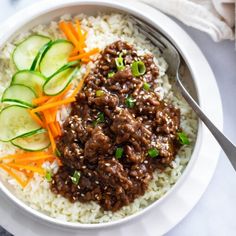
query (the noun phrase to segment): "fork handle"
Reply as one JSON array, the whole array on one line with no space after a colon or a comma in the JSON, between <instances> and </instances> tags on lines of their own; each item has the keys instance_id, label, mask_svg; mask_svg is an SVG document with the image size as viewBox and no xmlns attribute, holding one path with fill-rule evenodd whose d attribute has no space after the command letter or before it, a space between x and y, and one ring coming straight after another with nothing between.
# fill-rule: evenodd
<instances>
[{"instance_id":1,"label":"fork handle","mask_svg":"<svg viewBox=\"0 0 236 236\"><path fill-rule=\"evenodd\" d=\"M191 96L182 84L180 80L180 76L177 72L177 84L179 87L183 96L188 103L192 108L198 116L208 128L211 132L212 134L218 142L221 147L230 161L235 170L236 170L236 148L228 138L224 136L224 135L209 119L204 113L199 106Z\"/></svg>"}]
</instances>

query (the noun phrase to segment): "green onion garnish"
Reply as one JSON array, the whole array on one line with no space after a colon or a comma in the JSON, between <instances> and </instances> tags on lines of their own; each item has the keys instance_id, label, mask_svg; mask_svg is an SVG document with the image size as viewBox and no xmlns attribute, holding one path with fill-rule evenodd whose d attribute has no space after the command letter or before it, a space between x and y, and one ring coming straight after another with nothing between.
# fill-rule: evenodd
<instances>
[{"instance_id":1,"label":"green onion garnish","mask_svg":"<svg viewBox=\"0 0 236 236\"><path fill-rule=\"evenodd\" d=\"M119 159L122 157L123 153L123 148L120 148L120 147L116 149L115 156L118 160Z\"/></svg>"},{"instance_id":2,"label":"green onion garnish","mask_svg":"<svg viewBox=\"0 0 236 236\"><path fill-rule=\"evenodd\" d=\"M110 78L114 76L115 74L115 72L109 72L107 77Z\"/></svg>"},{"instance_id":3,"label":"green onion garnish","mask_svg":"<svg viewBox=\"0 0 236 236\"><path fill-rule=\"evenodd\" d=\"M93 122L94 127L95 126L100 123L104 122L105 120L104 114L101 112L97 115L97 119L94 121Z\"/></svg>"},{"instance_id":4,"label":"green onion garnish","mask_svg":"<svg viewBox=\"0 0 236 236\"><path fill-rule=\"evenodd\" d=\"M121 53L118 58L115 58L115 60L116 66L118 71L123 70L125 68L124 61Z\"/></svg>"},{"instance_id":5,"label":"green onion garnish","mask_svg":"<svg viewBox=\"0 0 236 236\"><path fill-rule=\"evenodd\" d=\"M79 171L75 171L72 177L70 177L72 181L73 184L78 185L80 178L81 175Z\"/></svg>"},{"instance_id":6,"label":"green onion garnish","mask_svg":"<svg viewBox=\"0 0 236 236\"><path fill-rule=\"evenodd\" d=\"M129 108L133 108L135 105L135 100L131 97L127 97L125 101L126 106Z\"/></svg>"},{"instance_id":7,"label":"green onion garnish","mask_svg":"<svg viewBox=\"0 0 236 236\"><path fill-rule=\"evenodd\" d=\"M61 157L61 155L60 151L56 148L55 150L55 154L57 157Z\"/></svg>"},{"instance_id":8,"label":"green onion garnish","mask_svg":"<svg viewBox=\"0 0 236 236\"><path fill-rule=\"evenodd\" d=\"M145 64L141 61L136 61L132 63L131 67L132 75L136 77L139 76L144 75L146 71L146 69Z\"/></svg>"},{"instance_id":9,"label":"green onion garnish","mask_svg":"<svg viewBox=\"0 0 236 236\"><path fill-rule=\"evenodd\" d=\"M49 182L53 181L52 180L52 173L48 171L47 171L45 175L46 180Z\"/></svg>"},{"instance_id":10,"label":"green onion garnish","mask_svg":"<svg viewBox=\"0 0 236 236\"><path fill-rule=\"evenodd\" d=\"M177 133L178 137L178 138L181 144L185 145L189 145L190 143L190 142L187 136L184 132L179 132Z\"/></svg>"},{"instance_id":11,"label":"green onion garnish","mask_svg":"<svg viewBox=\"0 0 236 236\"><path fill-rule=\"evenodd\" d=\"M104 95L106 93L102 90L97 90L96 93L96 97L99 97Z\"/></svg>"},{"instance_id":12,"label":"green onion garnish","mask_svg":"<svg viewBox=\"0 0 236 236\"><path fill-rule=\"evenodd\" d=\"M157 157L159 155L159 151L155 148L152 148L148 150L148 155L153 158Z\"/></svg>"},{"instance_id":13,"label":"green onion garnish","mask_svg":"<svg viewBox=\"0 0 236 236\"><path fill-rule=\"evenodd\" d=\"M97 120L100 122L104 122L105 121L104 114L103 113L99 113L98 116Z\"/></svg>"},{"instance_id":14,"label":"green onion garnish","mask_svg":"<svg viewBox=\"0 0 236 236\"><path fill-rule=\"evenodd\" d=\"M147 91L150 89L151 85L145 82L143 85L143 89Z\"/></svg>"}]
</instances>

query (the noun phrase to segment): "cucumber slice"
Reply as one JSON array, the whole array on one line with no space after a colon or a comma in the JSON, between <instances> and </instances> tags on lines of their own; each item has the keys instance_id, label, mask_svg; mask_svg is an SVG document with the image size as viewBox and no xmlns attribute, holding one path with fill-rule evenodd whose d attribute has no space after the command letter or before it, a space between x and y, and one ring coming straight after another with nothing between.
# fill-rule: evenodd
<instances>
[{"instance_id":1,"label":"cucumber slice","mask_svg":"<svg viewBox=\"0 0 236 236\"><path fill-rule=\"evenodd\" d=\"M43 129L42 129L36 133L26 137L23 137L17 138L11 141L12 144L17 147L26 151L40 151L45 149L49 147L50 146L50 142L47 131Z\"/></svg>"},{"instance_id":2,"label":"cucumber slice","mask_svg":"<svg viewBox=\"0 0 236 236\"><path fill-rule=\"evenodd\" d=\"M21 104L24 106L33 107L32 100L36 98L36 96L33 90L28 87L23 85L16 84L7 88L4 92L2 98L2 102L14 104Z\"/></svg>"},{"instance_id":3,"label":"cucumber slice","mask_svg":"<svg viewBox=\"0 0 236 236\"><path fill-rule=\"evenodd\" d=\"M11 83L11 85L17 84L24 85L30 88L35 91L34 92L38 97L40 92L41 94L43 85L45 83L46 79L45 77L38 72L28 70L24 70L16 73L13 77Z\"/></svg>"},{"instance_id":4,"label":"cucumber slice","mask_svg":"<svg viewBox=\"0 0 236 236\"><path fill-rule=\"evenodd\" d=\"M51 76L65 65L67 64L68 60L68 58L74 47L72 43L66 40L55 40L47 49L42 56L42 58L39 67L40 67L40 71L45 77L49 77Z\"/></svg>"},{"instance_id":5,"label":"cucumber slice","mask_svg":"<svg viewBox=\"0 0 236 236\"><path fill-rule=\"evenodd\" d=\"M13 60L18 70L22 70L29 69L31 68L32 64L38 53L41 48L50 41L51 41L51 39L45 36L39 35L34 35L30 36L22 42L17 46L13 53Z\"/></svg>"},{"instance_id":6,"label":"cucumber slice","mask_svg":"<svg viewBox=\"0 0 236 236\"><path fill-rule=\"evenodd\" d=\"M53 43L50 41L42 47L39 51L32 64L30 69L31 71L35 71L37 70L43 54L44 54L45 50L47 50L47 48Z\"/></svg>"},{"instance_id":7,"label":"cucumber slice","mask_svg":"<svg viewBox=\"0 0 236 236\"><path fill-rule=\"evenodd\" d=\"M19 137L22 137L28 135L37 133L37 131L42 128L31 118L31 117L28 111L28 108L17 105L13 105L5 108L1 111L0 116L0 140L3 141L10 141Z\"/></svg>"},{"instance_id":8,"label":"cucumber slice","mask_svg":"<svg viewBox=\"0 0 236 236\"><path fill-rule=\"evenodd\" d=\"M50 96L54 96L62 92L75 77L78 71L78 68L74 68L68 67L70 68L64 68L60 70L51 77L46 81L43 87L43 90L45 94Z\"/></svg>"}]
</instances>

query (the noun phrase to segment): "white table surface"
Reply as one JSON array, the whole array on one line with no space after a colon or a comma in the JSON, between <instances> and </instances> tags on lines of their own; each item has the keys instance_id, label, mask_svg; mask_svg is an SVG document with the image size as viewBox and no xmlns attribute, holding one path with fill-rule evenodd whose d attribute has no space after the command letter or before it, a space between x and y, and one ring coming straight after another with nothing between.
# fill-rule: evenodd
<instances>
[{"instance_id":1,"label":"white table surface","mask_svg":"<svg viewBox=\"0 0 236 236\"><path fill-rule=\"evenodd\" d=\"M212 235L216 236L221 235L236 235L236 174L231 166L224 153L222 152L215 174L207 190L199 202L187 217L167 234L169 236L199 236ZM183 27L198 45L207 59L215 74L222 98L224 114L224 133L231 139L233 143L236 143L236 87L236 59L235 42L229 41L218 43L213 42L209 36L192 28L188 27L177 21L176 22ZM26 6L35 2L35 0L0 0L0 20L2 21L18 10Z\"/></svg>"}]
</instances>

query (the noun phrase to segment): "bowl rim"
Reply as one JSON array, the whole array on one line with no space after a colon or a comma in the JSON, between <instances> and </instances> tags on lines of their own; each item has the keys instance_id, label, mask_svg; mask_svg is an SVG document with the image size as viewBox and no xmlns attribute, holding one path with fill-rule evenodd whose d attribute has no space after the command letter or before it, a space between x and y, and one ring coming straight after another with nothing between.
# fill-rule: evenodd
<instances>
[{"instance_id":1,"label":"bowl rim","mask_svg":"<svg viewBox=\"0 0 236 236\"><path fill-rule=\"evenodd\" d=\"M22 201L15 197L0 181L0 188L3 193L10 199L19 206L27 212L48 223L52 223L61 226L72 229L96 229L111 226L119 225L122 223L130 221L147 213L152 208L156 207L164 201L181 185L182 185L186 177L189 173L193 167L198 155L199 149L201 145L203 134L203 127L201 121L198 124L198 130L197 139L192 155L191 159L185 169L183 173L175 184L161 198L155 201L145 208L131 215L121 219L109 222L92 224L84 224L77 222L64 222L46 215L32 208ZM11 18L6 22L10 22L18 16L24 12L29 12L29 8L34 12L34 16L31 12L31 14L15 23L12 32L4 32L3 37L0 36L0 45L5 41L4 38L10 37L14 32L17 29L21 28L31 20L38 17L43 14L49 13L51 11L60 9L66 7L73 6L86 5L95 6L97 5L106 7L115 8L129 14L133 14L144 20L160 30L171 39L179 50L181 54L186 61L191 73L195 73L190 69L192 69L190 64L188 64L188 58L179 46L173 39L171 35L165 31L153 20L147 15L134 7L131 10L129 5L127 3L113 2L106 0L83 0L79 1L73 0L65 1L58 1L57 4L53 3L43 5L46 1L39 2L21 11ZM203 102L199 95L198 86L195 86L198 94L199 102L202 106ZM33 10L37 6L37 11ZM221 128L222 130L222 124L220 124ZM197 82L194 80L195 84Z\"/></svg>"}]
</instances>

